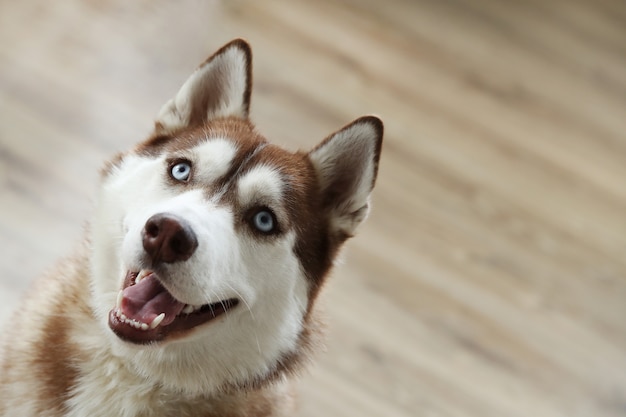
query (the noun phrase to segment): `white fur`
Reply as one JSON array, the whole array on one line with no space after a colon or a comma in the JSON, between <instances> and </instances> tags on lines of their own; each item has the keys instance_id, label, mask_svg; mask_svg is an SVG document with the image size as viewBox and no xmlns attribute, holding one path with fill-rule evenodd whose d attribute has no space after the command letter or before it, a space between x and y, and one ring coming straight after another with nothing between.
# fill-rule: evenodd
<instances>
[{"instance_id":1,"label":"white fur","mask_svg":"<svg viewBox=\"0 0 626 417\"><path fill-rule=\"evenodd\" d=\"M251 233L239 233L234 226L235 218L231 208L217 205L206 193L204 188L181 192L168 183L166 157L152 158L129 156L105 182L99 204L98 216L94 226L93 291L97 315L102 331L109 335L107 344L98 346L97 363L107 356L115 359L107 365L94 363L92 373L85 373L73 404L92 407L89 411L76 411L76 415L90 415L101 407L113 407L137 403L137 408L155 399L140 383L141 393L112 401L112 391L102 390L102 377L117 380L111 384L134 384L136 380L146 379L161 386L188 396L215 391L225 384L243 382L271 371L270 367L283 355L295 349L307 303L307 283L299 262L293 253L295 234L291 232L270 241L258 239ZM240 299L240 305L214 321L196 328L185 338L152 346L137 346L119 340L108 327L107 318L126 271L140 269L142 257L141 231L148 217L161 212L173 213L185 219L197 234L198 248L187 261L170 265L164 285L179 301L194 305L210 303L233 297ZM281 196L280 176L267 167L256 167L240 180L238 189L242 204L250 204L255 200L276 202ZM223 140L207 142L189 151L194 160L209 160L217 148L230 149ZM202 178L217 177L226 167L221 166L214 174L202 173ZM85 335L79 335L77 342L86 345ZM119 378L112 375L123 371ZM109 415L126 415L116 412Z\"/></svg>"},{"instance_id":2,"label":"white fur","mask_svg":"<svg viewBox=\"0 0 626 417\"><path fill-rule=\"evenodd\" d=\"M237 147L233 142L223 138L213 138L196 147L194 151L195 155L197 155L197 159L194 164L194 178L205 183L209 183L218 179L227 173L231 166L234 157L237 151Z\"/></svg>"},{"instance_id":3,"label":"white fur","mask_svg":"<svg viewBox=\"0 0 626 417\"><path fill-rule=\"evenodd\" d=\"M238 196L240 201L243 206L248 206L254 202L264 202L270 205L272 204L277 205L281 202L283 195L282 189L283 183L280 174L275 168L264 165L260 165L250 170L241 177L238 182Z\"/></svg>"}]
</instances>

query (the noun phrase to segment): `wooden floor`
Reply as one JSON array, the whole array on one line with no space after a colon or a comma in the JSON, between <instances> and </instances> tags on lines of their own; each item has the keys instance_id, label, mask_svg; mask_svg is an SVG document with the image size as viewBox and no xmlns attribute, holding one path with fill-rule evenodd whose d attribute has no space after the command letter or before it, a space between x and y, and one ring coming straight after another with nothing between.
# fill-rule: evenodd
<instances>
[{"instance_id":1,"label":"wooden floor","mask_svg":"<svg viewBox=\"0 0 626 417\"><path fill-rule=\"evenodd\" d=\"M316 1L118 0L26 0L0 2L0 317L19 305L18 296L38 274L74 247L89 216L99 167L106 158L145 137L159 108L208 54L233 37L246 37L254 47L255 61L252 118L268 137L291 148L307 148L358 115L377 113L386 121L386 136L372 215L358 237L352 240L325 296L331 328L328 350L302 382L300 416L366 416L591 417L626 416L626 2L619 0L530 0L521 2L490 0L320 0Z\"/></svg>"}]
</instances>

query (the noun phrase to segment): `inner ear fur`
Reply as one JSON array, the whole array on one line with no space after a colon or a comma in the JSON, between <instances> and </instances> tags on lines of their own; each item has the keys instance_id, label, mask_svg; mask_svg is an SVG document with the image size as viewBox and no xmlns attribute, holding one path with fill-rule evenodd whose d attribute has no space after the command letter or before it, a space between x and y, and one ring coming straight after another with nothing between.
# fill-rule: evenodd
<instances>
[{"instance_id":1,"label":"inner ear fur","mask_svg":"<svg viewBox=\"0 0 626 417\"><path fill-rule=\"evenodd\" d=\"M195 72L188 78L176 95L163 106L155 123L155 129L157 134L166 134L182 128L199 126L212 119L223 117L231 117L248 118L252 84L252 53L249 45L244 39L235 39L222 47L197 68Z\"/></svg>"}]
</instances>

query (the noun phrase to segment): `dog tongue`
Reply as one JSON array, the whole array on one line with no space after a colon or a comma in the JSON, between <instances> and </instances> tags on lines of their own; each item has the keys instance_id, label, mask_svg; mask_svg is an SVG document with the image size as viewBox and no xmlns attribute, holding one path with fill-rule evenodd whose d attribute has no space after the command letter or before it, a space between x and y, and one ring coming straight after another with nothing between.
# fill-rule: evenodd
<instances>
[{"instance_id":1,"label":"dog tongue","mask_svg":"<svg viewBox=\"0 0 626 417\"><path fill-rule=\"evenodd\" d=\"M179 302L163 287L154 274L150 274L142 279L140 282L123 290L123 296L121 304L122 313L127 317L144 323L149 324L161 313L165 313L165 317L160 325L163 326L170 324L183 309L186 304Z\"/></svg>"}]
</instances>

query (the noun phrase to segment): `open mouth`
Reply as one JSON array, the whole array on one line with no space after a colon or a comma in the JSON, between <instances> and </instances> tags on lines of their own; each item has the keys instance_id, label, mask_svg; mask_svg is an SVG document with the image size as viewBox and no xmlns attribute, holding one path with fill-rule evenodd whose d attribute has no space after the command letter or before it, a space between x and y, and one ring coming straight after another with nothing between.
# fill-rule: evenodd
<instances>
[{"instance_id":1,"label":"open mouth","mask_svg":"<svg viewBox=\"0 0 626 417\"><path fill-rule=\"evenodd\" d=\"M238 305L238 299L227 299L215 303L196 306L183 303L175 299L163 286L154 272L145 270L135 272L128 271L124 280L123 289L118 293L116 307L109 312L109 326L118 337L129 342L140 344L162 341L167 337L178 336L191 329L214 319Z\"/></svg>"}]
</instances>

